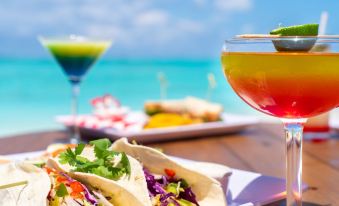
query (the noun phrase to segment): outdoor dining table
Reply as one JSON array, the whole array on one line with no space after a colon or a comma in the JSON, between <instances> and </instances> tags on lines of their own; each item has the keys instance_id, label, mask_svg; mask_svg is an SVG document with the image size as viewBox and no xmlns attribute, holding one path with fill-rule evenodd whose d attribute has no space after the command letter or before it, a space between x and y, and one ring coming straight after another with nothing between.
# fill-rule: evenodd
<instances>
[{"instance_id":1,"label":"outdoor dining table","mask_svg":"<svg viewBox=\"0 0 339 206\"><path fill-rule=\"evenodd\" d=\"M175 156L200 161L205 161L218 163L226 165L232 168L251 171L271 176L281 177L285 177L285 141L283 137L283 125L262 123L258 125L251 127L239 133L230 134L222 136L215 136L189 139L166 142L153 143L148 145L163 149L165 153ZM334 138L324 141L304 141L303 146L303 181L309 185L309 189L303 194L304 205L330 205L335 206L339 205L339 139ZM42 150L51 143L67 139L68 132L61 130L18 135L14 137L6 137L0 139L0 155L26 152ZM280 205L280 203L274 203L273 205Z\"/></svg>"}]
</instances>

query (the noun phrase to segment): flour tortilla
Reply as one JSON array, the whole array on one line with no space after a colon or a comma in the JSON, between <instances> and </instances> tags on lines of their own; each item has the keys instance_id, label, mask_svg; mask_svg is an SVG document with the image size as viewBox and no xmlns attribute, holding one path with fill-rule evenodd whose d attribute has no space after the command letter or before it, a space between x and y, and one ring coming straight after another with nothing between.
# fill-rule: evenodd
<instances>
[{"instance_id":1,"label":"flour tortilla","mask_svg":"<svg viewBox=\"0 0 339 206\"><path fill-rule=\"evenodd\" d=\"M41 169L31 164L24 162L19 163L12 163L2 164L0 167L0 185L4 185L24 181L28 181L28 184L9 188L5 189L0 189L0 205L13 206L47 206L47 197L50 190L51 184L50 180L47 174Z\"/></svg>"},{"instance_id":2,"label":"flour tortilla","mask_svg":"<svg viewBox=\"0 0 339 206\"><path fill-rule=\"evenodd\" d=\"M151 201L149 197L146 180L144 175L142 166L137 160L130 156L127 156L129 160L131 167L131 173L129 177L125 175L120 179L116 181L112 180L93 174L78 172L72 172L72 167L66 164L64 165L60 164L58 157L48 159L47 165L56 169L57 170L67 173L67 174L93 189L99 189L101 193L112 198L110 201L114 206L152 206ZM82 153L81 156L85 157L90 160L93 160L95 157L93 147L86 147Z\"/></svg>"},{"instance_id":3,"label":"flour tortilla","mask_svg":"<svg viewBox=\"0 0 339 206\"><path fill-rule=\"evenodd\" d=\"M191 187L196 196L198 202L200 206L226 206L226 201L224 193L222 188L219 182L214 179L207 176L201 173L197 172L174 161L164 154L157 150L152 148L139 145L135 145L128 143L127 138L122 138L113 143L111 147L112 151L124 152L129 155L139 160L143 165L146 168L152 173L157 174L164 174L164 169L171 169L175 171L177 177L185 179Z\"/></svg>"}]
</instances>

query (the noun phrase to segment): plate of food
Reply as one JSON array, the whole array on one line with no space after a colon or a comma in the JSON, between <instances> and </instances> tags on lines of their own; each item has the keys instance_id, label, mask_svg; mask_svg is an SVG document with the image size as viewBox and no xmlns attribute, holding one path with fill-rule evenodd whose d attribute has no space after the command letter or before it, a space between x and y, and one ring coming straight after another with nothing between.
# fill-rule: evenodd
<instances>
[{"instance_id":1,"label":"plate of food","mask_svg":"<svg viewBox=\"0 0 339 206\"><path fill-rule=\"evenodd\" d=\"M165 205L169 206L173 205L186 206L208 206L213 205L226 206L225 193L221 183L214 179L181 164L155 149L139 145L129 143L125 137L112 144L108 139L101 139L92 141L88 144L80 144L62 149L62 145L52 149L52 153L46 155L41 158L17 162L4 163L0 167L0 175L7 178L0 178L0 205L33 206L47 205L52 206L73 206L77 205L86 206L155 206ZM231 173L230 169L225 174L226 179Z\"/></svg>"},{"instance_id":2,"label":"plate of food","mask_svg":"<svg viewBox=\"0 0 339 206\"><path fill-rule=\"evenodd\" d=\"M153 148L129 143L126 138L122 138L112 143L107 139L101 139L92 141L88 144L71 145L55 144L48 147L46 151L16 154L0 157L0 175L5 178L0 178L0 205L33 206L71 206L75 205L92 206L173 206L208 206L212 205L221 206L262 205L284 198L284 192L285 180L241 170L231 169L226 166L213 163L193 161L167 155Z\"/></svg>"},{"instance_id":3,"label":"plate of food","mask_svg":"<svg viewBox=\"0 0 339 206\"><path fill-rule=\"evenodd\" d=\"M186 97L185 99L161 101L147 101L145 102L143 111L133 111L126 107L121 105L118 100L109 95L96 98L92 100L93 110L93 114L79 115L76 120L70 116L57 116L56 121L68 127L73 127L75 123L79 128L80 132L82 136L99 137L108 137L112 139L117 139L121 137L126 137L129 139L133 139L141 143L159 141L216 135L220 135L238 132L252 125L258 123L258 119L254 117L236 115L224 113L222 105L194 97Z\"/></svg>"}]
</instances>

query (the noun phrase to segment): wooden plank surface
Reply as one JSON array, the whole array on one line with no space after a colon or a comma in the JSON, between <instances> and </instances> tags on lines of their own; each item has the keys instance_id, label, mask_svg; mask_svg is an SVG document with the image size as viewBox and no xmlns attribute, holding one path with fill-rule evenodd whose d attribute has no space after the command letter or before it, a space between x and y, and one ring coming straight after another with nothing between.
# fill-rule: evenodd
<instances>
[{"instance_id":1,"label":"wooden plank surface","mask_svg":"<svg viewBox=\"0 0 339 206\"><path fill-rule=\"evenodd\" d=\"M224 164L234 168L258 172L267 175L281 177L285 177L285 157L284 159L285 146L282 126L273 124L263 124L249 129L241 133L223 136L212 137L169 142L158 143L149 145L163 149L165 153L185 158L201 161L206 161ZM333 139L328 141L315 143L310 141L304 141L303 145L304 149L303 156L303 180L310 185L311 189L304 194L304 201L315 203L319 205L339 205L339 139ZM51 143L57 141L66 140L67 134L62 131L47 132L23 135L11 138L0 139L0 154L5 154L41 150Z\"/></svg>"}]
</instances>

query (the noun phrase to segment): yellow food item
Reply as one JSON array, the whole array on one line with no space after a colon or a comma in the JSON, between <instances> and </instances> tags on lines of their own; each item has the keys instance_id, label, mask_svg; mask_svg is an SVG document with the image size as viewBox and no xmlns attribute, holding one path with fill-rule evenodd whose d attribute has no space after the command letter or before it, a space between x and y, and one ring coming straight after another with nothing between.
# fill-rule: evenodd
<instances>
[{"instance_id":1,"label":"yellow food item","mask_svg":"<svg viewBox=\"0 0 339 206\"><path fill-rule=\"evenodd\" d=\"M5 157L0 155L0 164L10 163L9 162L11 161Z\"/></svg>"},{"instance_id":2,"label":"yellow food item","mask_svg":"<svg viewBox=\"0 0 339 206\"><path fill-rule=\"evenodd\" d=\"M203 122L199 119L193 119L186 115L181 115L173 113L158 113L149 118L149 122L146 124L144 128L146 129L157 128L169 127L185 125L200 123Z\"/></svg>"},{"instance_id":3,"label":"yellow food item","mask_svg":"<svg viewBox=\"0 0 339 206\"><path fill-rule=\"evenodd\" d=\"M221 104L209 102L205 100L194 97L189 96L184 99L175 100L155 101L147 101L144 105L144 109L145 113L151 116L161 113L175 113L181 115L187 115L194 119L204 120L204 122L212 122L221 120L221 115L223 111L223 107Z\"/></svg>"}]
</instances>

